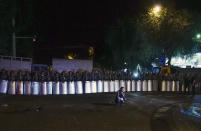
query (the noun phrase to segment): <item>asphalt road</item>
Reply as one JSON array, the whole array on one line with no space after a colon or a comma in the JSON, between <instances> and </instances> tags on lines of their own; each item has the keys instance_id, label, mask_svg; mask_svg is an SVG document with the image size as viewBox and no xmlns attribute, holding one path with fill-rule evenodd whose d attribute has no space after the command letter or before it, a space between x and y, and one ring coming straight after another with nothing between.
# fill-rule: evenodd
<instances>
[{"instance_id":1,"label":"asphalt road","mask_svg":"<svg viewBox=\"0 0 201 131\"><path fill-rule=\"evenodd\" d=\"M171 93L138 93L135 92L127 94L128 101L122 106L118 106L114 104L115 93L92 94L59 96L8 96L0 95L0 130L3 131L115 131L186 131L201 131L201 96L199 95L194 96Z\"/></svg>"}]
</instances>

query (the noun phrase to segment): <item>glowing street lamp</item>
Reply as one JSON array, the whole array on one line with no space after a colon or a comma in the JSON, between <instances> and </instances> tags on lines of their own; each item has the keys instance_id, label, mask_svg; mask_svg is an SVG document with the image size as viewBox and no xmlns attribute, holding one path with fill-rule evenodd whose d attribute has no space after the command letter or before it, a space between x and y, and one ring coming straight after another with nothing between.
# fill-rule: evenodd
<instances>
[{"instance_id":1,"label":"glowing street lamp","mask_svg":"<svg viewBox=\"0 0 201 131\"><path fill-rule=\"evenodd\" d=\"M157 5L153 8L153 12L156 16L161 10L161 6Z\"/></svg>"},{"instance_id":2,"label":"glowing street lamp","mask_svg":"<svg viewBox=\"0 0 201 131\"><path fill-rule=\"evenodd\" d=\"M197 39L200 39L201 37L200 33L199 35L198 33L196 36Z\"/></svg>"},{"instance_id":3,"label":"glowing street lamp","mask_svg":"<svg viewBox=\"0 0 201 131\"><path fill-rule=\"evenodd\" d=\"M197 42L201 43L201 33L199 33L195 35L192 39Z\"/></svg>"}]
</instances>

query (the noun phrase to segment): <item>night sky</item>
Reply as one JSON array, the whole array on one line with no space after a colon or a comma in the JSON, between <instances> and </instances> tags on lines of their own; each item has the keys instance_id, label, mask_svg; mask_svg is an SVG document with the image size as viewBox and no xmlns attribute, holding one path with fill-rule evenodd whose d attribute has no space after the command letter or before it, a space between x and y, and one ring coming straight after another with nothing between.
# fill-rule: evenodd
<instances>
[{"instance_id":1,"label":"night sky","mask_svg":"<svg viewBox=\"0 0 201 131\"><path fill-rule=\"evenodd\" d=\"M125 17L135 17L138 13L142 11L146 8L150 6L158 3L167 4L174 3L176 8L187 8L192 11L196 11L201 12L201 1L197 0L170 0L167 2L161 1L163 2L153 1L153 2L146 0L75 0L71 1L63 0L52 1L46 0L37 0L35 15L36 15L37 35L38 35L39 43L36 47L36 57L39 57L45 53L41 49L48 51L52 51L56 53L48 54L54 57L63 56L59 52L70 46L76 43L80 43L84 45L91 44L95 47L97 54L105 53L99 50L104 44L104 38L106 33L110 26L114 23L119 19Z\"/></svg>"}]
</instances>

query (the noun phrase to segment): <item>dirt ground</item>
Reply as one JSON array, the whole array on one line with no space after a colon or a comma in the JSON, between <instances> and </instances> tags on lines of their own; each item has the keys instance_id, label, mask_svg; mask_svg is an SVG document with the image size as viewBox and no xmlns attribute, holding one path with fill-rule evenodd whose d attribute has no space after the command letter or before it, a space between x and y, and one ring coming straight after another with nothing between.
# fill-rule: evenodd
<instances>
[{"instance_id":1,"label":"dirt ground","mask_svg":"<svg viewBox=\"0 0 201 131\"><path fill-rule=\"evenodd\" d=\"M198 95L194 96L171 93L138 93L135 92L127 94L128 101L122 106L118 106L114 104L115 93L90 94L78 95L56 96L8 96L0 95L0 131L201 131L201 117L199 117L201 100L201 96ZM193 114L195 109L198 114Z\"/></svg>"}]
</instances>

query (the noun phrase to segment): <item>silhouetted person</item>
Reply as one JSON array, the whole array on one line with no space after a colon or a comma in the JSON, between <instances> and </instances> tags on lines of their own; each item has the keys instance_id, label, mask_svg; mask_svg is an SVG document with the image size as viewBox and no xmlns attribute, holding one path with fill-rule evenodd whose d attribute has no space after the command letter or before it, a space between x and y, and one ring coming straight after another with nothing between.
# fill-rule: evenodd
<instances>
[{"instance_id":1,"label":"silhouetted person","mask_svg":"<svg viewBox=\"0 0 201 131\"><path fill-rule=\"evenodd\" d=\"M127 99L126 98L124 91L124 87L121 87L119 91L118 91L115 99L115 103L118 104L122 105L125 101L126 102Z\"/></svg>"}]
</instances>

